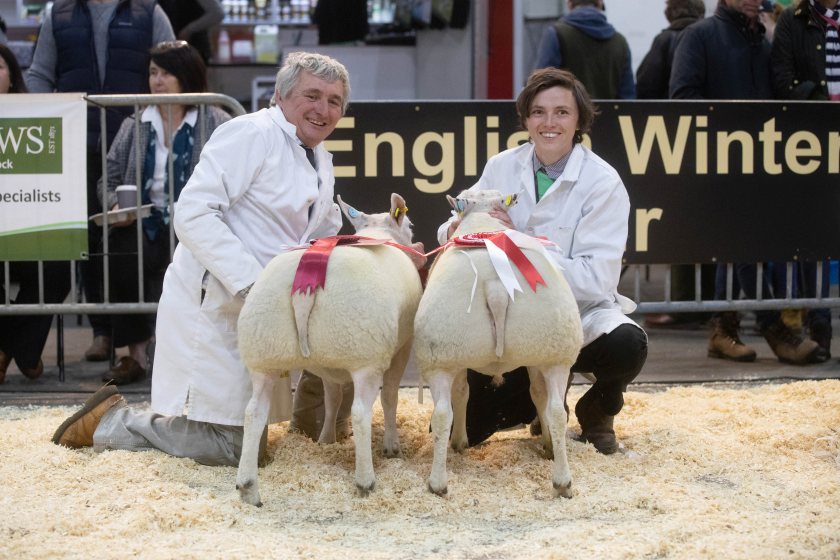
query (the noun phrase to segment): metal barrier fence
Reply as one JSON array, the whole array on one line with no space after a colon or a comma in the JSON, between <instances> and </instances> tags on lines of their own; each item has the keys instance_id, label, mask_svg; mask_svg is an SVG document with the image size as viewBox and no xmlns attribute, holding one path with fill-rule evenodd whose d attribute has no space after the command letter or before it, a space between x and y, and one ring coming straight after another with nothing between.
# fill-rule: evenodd
<instances>
[{"instance_id":1,"label":"metal barrier fence","mask_svg":"<svg viewBox=\"0 0 840 560\"><path fill-rule=\"evenodd\" d=\"M786 291L784 297L764 298L762 292L764 265L758 264L756 299L741 299L733 288L734 268L732 264L727 265L727 294L725 299L703 299L701 292L701 264L694 265L694 298L686 301L676 301L672 299L670 264L661 265L667 267L661 298L642 293L642 287L646 280L648 267L657 265L631 265L624 272L624 292L628 292L627 281L632 287L632 293L624 293L638 304L637 313L712 312L732 310L745 311L776 309L840 308L840 298L835 293L829 297L800 298L794 290L797 263L790 262L785 265ZM10 296L11 281L8 262L4 263L5 301L0 302L0 315L47 314L65 315L76 314L151 313L157 310L157 303L144 301L143 290L142 243L138 243L138 283L140 287L136 303L115 303L109 301L108 226L105 220L103 233L104 255L103 273L104 303L92 303L73 301L52 304L44 303L43 286L43 263L38 262L39 304L12 304ZM245 114L245 109L234 99L223 94L203 93L199 94L133 95L93 95L85 97L89 103L100 107L100 123L104 130L108 107L134 106L135 127L139 126L139 114L145 106L178 103L199 106L199 134L203 141L205 136L203 116L207 105L216 105L225 108L235 116ZM813 293L822 294L824 262L817 265L816 282ZM71 295L79 292L75 265L71 267ZM107 176L105 156L107 143L103 134L102 145L102 177ZM169 195L172 200L174 191L172 161L169 157ZM136 184L140 185L141 165L139 159L136 163ZM174 250L174 232L170 223L170 251ZM135 132L135 154L139 152L137 128ZM141 221L137 219L137 236L142 235ZM103 192L103 208L106 199Z\"/></svg>"}]
</instances>

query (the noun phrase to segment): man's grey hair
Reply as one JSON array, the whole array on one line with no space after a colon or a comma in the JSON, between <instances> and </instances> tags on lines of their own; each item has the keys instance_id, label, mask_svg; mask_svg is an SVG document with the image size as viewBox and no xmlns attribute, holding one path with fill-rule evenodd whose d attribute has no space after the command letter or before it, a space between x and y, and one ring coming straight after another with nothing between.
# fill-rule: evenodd
<instances>
[{"instance_id":1,"label":"man's grey hair","mask_svg":"<svg viewBox=\"0 0 840 560\"><path fill-rule=\"evenodd\" d=\"M340 81L343 87L342 114L346 112L350 98L350 90L349 75L343 64L328 56L316 53L300 52L294 52L288 54L276 77L275 91L282 98L286 98L298 82L302 72L307 72L323 80L330 82ZM276 102L274 95L271 101L272 107Z\"/></svg>"}]
</instances>

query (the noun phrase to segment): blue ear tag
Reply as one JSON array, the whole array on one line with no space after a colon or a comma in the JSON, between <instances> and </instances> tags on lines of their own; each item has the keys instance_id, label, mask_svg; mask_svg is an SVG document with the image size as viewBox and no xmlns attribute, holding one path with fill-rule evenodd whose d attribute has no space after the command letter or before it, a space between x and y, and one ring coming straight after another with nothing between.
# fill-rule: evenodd
<instances>
[{"instance_id":1,"label":"blue ear tag","mask_svg":"<svg viewBox=\"0 0 840 560\"><path fill-rule=\"evenodd\" d=\"M348 207L347 212L350 218L356 218L359 216L359 212L354 208L352 207Z\"/></svg>"},{"instance_id":2,"label":"blue ear tag","mask_svg":"<svg viewBox=\"0 0 840 560\"><path fill-rule=\"evenodd\" d=\"M462 200L463 199L458 199L457 201L456 199L455 209L459 212L464 212L466 205L466 201Z\"/></svg>"}]
</instances>

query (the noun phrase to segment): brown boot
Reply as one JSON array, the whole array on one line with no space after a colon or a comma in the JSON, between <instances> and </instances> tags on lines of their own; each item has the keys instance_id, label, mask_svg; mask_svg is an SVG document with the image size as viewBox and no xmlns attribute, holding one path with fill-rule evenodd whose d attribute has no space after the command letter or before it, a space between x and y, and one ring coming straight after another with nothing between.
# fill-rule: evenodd
<instances>
[{"instance_id":1,"label":"brown boot","mask_svg":"<svg viewBox=\"0 0 840 560\"><path fill-rule=\"evenodd\" d=\"M724 312L712 320L713 329L709 341L707 355L714 358L727 359L742 362L753 362L756 358L756 352L741 341L738 333L739 321L736 313Z\"/></svg>"},{"instance_id":2,"label":"brown boot","mask_svg":"<svg viewBox=\"0 0 840 560\"><path fill-rule=\"evenodd\" d=\"M87 361L106 361L110 359L112 350L111 343L111 338L107 336L101 335L99 336L95 336L91 344L84 354Z\"/></svg>"},{"instance_id":3,"label":"brown boot","mask_svg":"<svg viewBox=\"0 0 840 560\"><path fill-rule=\"evenodd\" d=\"M34 380L38 378L42 375L44 370L44 366L43 361L39 359L39 360L35 367L31 368L20 368L21 373L30 380Z\"/></svg>"},{"instance_id":4,"label":"brown boot","mask_svg":"<svg viewBox=\"0 0 840 560\"><path fill-rule=\"evenodd\" d=\"M779 320L762 330L762 334L777 357L781 362L799 365L811 364L824 362L828 359L826 350L822 348L816 341L809 339L804 339Z\"/></svg>"},{"instance_id":5,"label":"brown boot","mask_svg":"<svg viewBox=\"0 0 840 560\"><path fill-rule=\"evenodd\" d=\"M129 356L122 356L115 365L115 366L109 369L102 377L102 381L108 382L117 385L123 385L135 382L146 378L146 371L136 360Z\"/></svg>"},{"instance_id":6,"label":"brown boot","mask_svg":"<svg viewBox=\"0 0 840 560\"><path fill-rule=\"evenodd\" d=\"M831 358L830 348L832 336L832 327L830 321L820 320L812 320L808 327L810 339L818 343L821 348L825 350L826 360Z\"/></svg>"},{"instance_id":7,"label":"brown boot","mask_svg":"<svg viewBox=\"0 0 840 560\"><path fill-rule=\"evenodd\" d=\"M607 455L615 453L619 448L613 427L614 417L606 414L601 410L598 391L593 386L580 398L575 407L575 412L581 427L581 441L592 443L598 452Z\"/></svg>"},{"instance_id":8,"label":"brown boot","mask_svg":"<svg viewBox=\"0 0 840 560\"><path fill-rule=\"evenodd\" d=\"M0 384L5 383L6 372L11 362L11 357L0 349Z\"/></svg>"},{"instance_id":9,"label":"brown boot","mask_svg":"<svg viewBox=\"0 0 840 560\"><path fill-rule=\"evenodd\" d=\"M83 405L81 409L64 421L51 438L53 443L73 448L89 447L93 445L93 435L103 415L116 405L125 404L123 397L118 393L117 387L110 385L106 385L93 394Z\"/></svg>"}]
</instances>

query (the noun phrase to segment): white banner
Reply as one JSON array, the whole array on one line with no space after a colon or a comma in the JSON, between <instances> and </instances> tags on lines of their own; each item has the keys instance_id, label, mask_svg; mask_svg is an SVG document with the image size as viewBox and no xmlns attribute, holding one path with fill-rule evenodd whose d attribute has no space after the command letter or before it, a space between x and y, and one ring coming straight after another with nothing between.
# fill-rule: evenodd
<instances>
[{"instance_id":1,"label":"white banner","mask_svg":"<svg viewBox=\"0 0 840 560\"><path fill-rule=\"evenodd\" d=\"M81 93L50 94L6 94L0 102L0 260L8 261L35 260L75 260L86 257L87 249L86 145L87 123L87 104Z\"/></svg>"}]
</instances>

